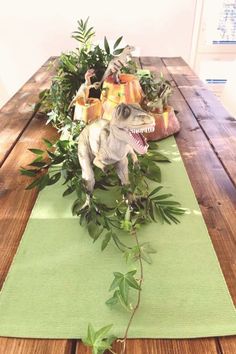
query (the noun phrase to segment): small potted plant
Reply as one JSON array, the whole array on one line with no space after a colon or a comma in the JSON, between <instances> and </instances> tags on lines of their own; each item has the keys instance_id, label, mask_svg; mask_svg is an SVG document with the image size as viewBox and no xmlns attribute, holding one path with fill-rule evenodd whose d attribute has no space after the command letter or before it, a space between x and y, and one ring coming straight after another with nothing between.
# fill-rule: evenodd
<instances>
[{"instance_id":1,"label":"small potted plant","mask_svg":"<svg viewBox=\"0 0 236 354\"><path fill-rule=\"evenodd\" d=\"M138 79L135 75L123 73L120 76L120 83L118 84L114 83L112 76L110 76L104 81L101 96L101 100L103 104L104 113L103 114L103 118L110 119L114 108L116 106L120 103L128 103L126 104L135 103L140 103L144 96L143 92Z\"/></svg>"},{"instance_id":2,"label":"small potted plant","mask_svg":"<svg viewBox=\"0 0 236 354\"><path fill-rule=\"evenodd\" d=\"M175 114L173 107L168 104L168 100L173 91L170 82L163 77L162 72L158 79L155 79L153 75L147 74L141 76L140 81L141 86L145 95L144 99L142 103L142 107L154 115L156 123L154 132L148 133L146 134L147 140L159 140L166 137L176 133L180 130L179 122Z\"/></svg>"},{"instance_id":3,"label":"small potted plant","mask_svg":"<svg viewBox=\"0 0 236 354\"><path fill-rule=\"evenodd\" d=\"M99 99L90 97L86 100L86 104L82 98L78 98L76 102L75 103L74 118L75 122L77 120L81 120L85 122L85 123L89 123L93 120L95 120L101 117L102 108L101 103Z\"/></svg>"}]
</instances>

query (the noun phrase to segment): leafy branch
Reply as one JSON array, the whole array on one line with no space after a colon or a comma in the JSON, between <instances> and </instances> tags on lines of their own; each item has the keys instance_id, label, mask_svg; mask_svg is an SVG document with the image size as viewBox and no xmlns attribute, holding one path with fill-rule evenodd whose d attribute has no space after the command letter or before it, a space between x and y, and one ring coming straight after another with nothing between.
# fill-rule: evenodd
<instances>
[{"instance_id":1,"label":"leafy branch","mask_svg":"<svg viewBox=\"0 0 236 354\"><path fill-rule=\"evenodd\" d=\"M132 227L130 234L135 238L136 245L139 251L138 255L138 259L140 270L140 277L138 287L139 285L138 292L137 301L133 309L127 326L125 332L124 337L122 341L123 345L121 354L124 354L125 352L126 347L126 343L128 335L129 330L134 317L139 307L141 299L141 287L143 282L144 276L142 258L140 248L140 246L135 227Z\"/></svg>"},{"instance_id":2,"label":"leafy branch","mask_svg":"<svg viewBox=\"0 0 236 354\"><path fill-rule=\"evenodd\" d=\"M95 34L93 27L88 28L88 24L89 16L84 22L82 19L77 21L78 25L78 27L77 31L74 31L72 37L73 38L75 39L84 46L86 46L88 45Z\"/></svg>"}]
</instances>

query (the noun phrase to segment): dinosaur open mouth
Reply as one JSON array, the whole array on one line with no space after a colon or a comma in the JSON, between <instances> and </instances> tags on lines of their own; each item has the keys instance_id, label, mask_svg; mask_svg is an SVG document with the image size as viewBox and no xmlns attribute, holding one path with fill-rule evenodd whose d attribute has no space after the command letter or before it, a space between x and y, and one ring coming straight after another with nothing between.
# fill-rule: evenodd
<instances>
[{"instance_id":1,"label":"dinosaur open mouth","mask_svg":"<svg viewBox=\"0 0 236 354\"><path fill-rule=\"evenodd\" d=\"M131 144L132 146L136 151L137 152L141 154L145 154L147 152L148 146L146 139L143 135L142 133L145 132L153 132L155 128L154 126L148 126L150 127L143 128L129 129L129 134L131 138L132 144Z\"/></svg>"}]
</instances>

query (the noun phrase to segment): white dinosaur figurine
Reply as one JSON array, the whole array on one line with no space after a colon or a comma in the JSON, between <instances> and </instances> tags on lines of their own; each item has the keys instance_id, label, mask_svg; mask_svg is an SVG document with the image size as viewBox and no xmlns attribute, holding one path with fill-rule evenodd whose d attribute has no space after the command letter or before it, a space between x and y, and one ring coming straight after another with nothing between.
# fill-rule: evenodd
<instances>
[{"instance_id":1,"label":"white dinosaur figurine","mask_svg":"<svg viewBox=\"0 0 236 354\"><path fill-rule=\"evenodd\" d=\"M93 168L93 164L104 170L107 165L114 164L118 175L121 181L122 185L129 185L128 168L128 162L127 155L130 154L134 164L139 162L134 151L140 154L146 154L148 146L142 132L149 132L154 131L155 126L155 122L154 118L136 104L127 104L121 103L114 109L111 121L100 119L86 126L81 133L78 139L78 156L82 171L82 177L85 182L86 188L88 193L86 202L84 206L89 205L90 197L93 191L95 182Z\"/></svg>"},{"instance_id":2,"label":"white dinosaur figurine","mask_svg":"<svg viewBox=\"0 0 236 354\"><path fill-rule=\"evenodd\" d=\"M108 76L113 75L114 82L118 84L120 83L120 81L119 77L121 68L126 65L129 60L130 60L131 54L135 49L133 46L127 45L119 55L114 57L109 63L107 68L100 82L99 82L95 84L99 84L100 87L104 81Z\"/></svg>"},{"instance_id":3,"label":"white dinosaur figurine","mask_svg":"<svg viewBox=\"0 0 236 354\"><path fill-rule=\"evenodd\" d=\"M91 77L95 77L95 73L94 69L89 69L85 74L85 81L80 87L77 92L75 96L72 100L68 108L68 110L70 109L72 105L74 105L79 98L83 98L82 99L83 104L86 104L88 102L89 94L90 89L93 88L98 89L99 87L98 83L91 84Z\"/></svg>"}]
</instances>

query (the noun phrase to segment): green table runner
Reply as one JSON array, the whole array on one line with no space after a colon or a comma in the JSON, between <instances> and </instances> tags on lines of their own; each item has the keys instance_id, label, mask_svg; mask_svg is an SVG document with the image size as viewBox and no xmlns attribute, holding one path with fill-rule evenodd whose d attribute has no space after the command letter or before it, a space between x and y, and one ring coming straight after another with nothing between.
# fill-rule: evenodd
<instances>
[{"instance_id":1,"label":"green table runner","mask_svg":"<svg viewBox=\"0 0 236 354\"><path fill-rule=\"evenodd\" d=\"M113 332L122 337L130 315L118 307L111 309L104 304L109 297L108 288L113 278L112 271L128 271L120 253L111 243L102 254L100 239L93 245L87 231L80 227L78 218L71 216L71 206L74 196L62 197L63 187L59 184L47 188L40 193L17 252L0 295L0 336L47 338L80 338L85 335L89 321L96 328L113 323ZM129 333L129 337L157 338L184 338L229 335L236 334L236 313L221 271L205 225L177 147L173 137L160 142L161 150L172 159L172 164L161 164L164 185L166 191L174 194L176 200L189 209L186 215L181 217L181 225L170 225L152 224L145 227L139 237L141 242L148 240L157 251L153 256L153 265L145 264L145 280L143 285L141 306L134 320Z\"/></svg>"}]
</instances>

